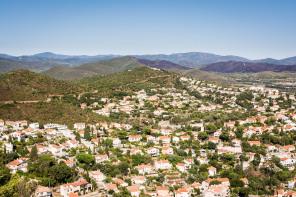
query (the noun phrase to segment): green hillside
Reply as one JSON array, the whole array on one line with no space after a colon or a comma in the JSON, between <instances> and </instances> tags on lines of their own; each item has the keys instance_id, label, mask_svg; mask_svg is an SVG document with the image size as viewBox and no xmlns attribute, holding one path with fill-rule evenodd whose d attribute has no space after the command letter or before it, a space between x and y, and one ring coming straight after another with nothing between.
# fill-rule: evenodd
<instances>
[{"instance_id":1,"label":"green hillside","mask_svg":"<svg viewBox=\"0 0 296 197\"><path fill-rule=\"evenodd\" d=\"M87 77L95 75L96 73L90 70L84 70L71 68L67 68L62 66L57 66L59 67L54 67L46 71L42 72L42 74L59 80L72 80L74 79Z\"/></svg>"},{"instance_id":2,"label":"green hillside","mask_svg":"<svg viewBox=\"0 0 296 197\"><path fill-rule=\"evenodd\" d=\"M76 83L88 89L91 88L96 89L101 96L112 96L119 92L125 92L138 91L142 89L148 89L160 87L174 87L175 85L177 74L167 71L160 71L152 69L148 67L136 67L136 68L118 73L102 76L98 75L91 77L82 79L76 81Z\"/></svg>"},{"instance_id":3,"label":"green hillside","mask_svg":"<svg viewBox=\"0 0 296 197\"><path fill-rule=\"evenodd\" d=\"M99 63L109 67L115 68L113 69L117 72L118 72L134 68L140 66L145 66L145 65L140 63L137 58L135 58L131 56L124 56L126 57L115 58L107 60L103 60L99 61Z\"/></svg>"},{"instance_id":4,"label":"green hillside","mask_svg":"<svg viewBox=\"0 0 296 197\"><path fill-rule=\"evenodd\" d=\"M83 90L75 85L65 82L56 80L43 75L39 74L26 70L15 70L10 72L6 73L0 75L0 101L13 101L36 100L45 100L49 94L55 95L76 93Z\"/></svg>"},{"instance_id":5,"label":"green hillside","mask_svg":"<svg viewBox=\"0 0 296 197\"><path fill-rule=\"evenodd\" d=\"M73 126L73 123L80 122L96 123L102 121L109 121L108 117L101 116L97 114L90 111L80 109L80 108L69 103L65 103L60 101L53 101L45 104L45 102L26 104L0 104L0 118L2 119L15 121L18 120L27 120L31 122L37 122L45 124L48 123L56 123L65 124L69 126Z\"/></svg>"}]
</instances>

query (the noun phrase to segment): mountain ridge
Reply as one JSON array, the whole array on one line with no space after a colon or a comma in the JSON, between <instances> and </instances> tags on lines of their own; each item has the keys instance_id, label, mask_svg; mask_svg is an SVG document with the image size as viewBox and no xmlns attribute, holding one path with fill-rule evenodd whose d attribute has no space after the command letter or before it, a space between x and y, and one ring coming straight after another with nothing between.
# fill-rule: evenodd
<instances>
[{"instance_id":1,"label":"mountain ridge","mask_svg":"<svg viewBox=\"0 0 296 197\"><path fill-rule=\"evenodd\" d=\"M256 62L254 63L260 62L276 64L283 65L291 65L296 64L296 56L279 59L270 58L260 59L254 59L254 60L243 57L232 55L219 55L211 53L197 52L189 52L185 53L161 54L133 55L129 55L140 59L155 60L165 60L170 61L177 64L188 67L198 68L204 65L224 61L235 61ZM37 61L45 62L54 61L61 64L70 64L74 66L86 63L92 63L104 59L111 59L113 58L126 56L128 55L116 55L112 54L102 55L69 55L57 54L50 52L44 52L32 55L14 56L4 54L0 54L0 57L14 60L18 61L31 62L39 62Z\"/></svg>"},{"instance_id":2,"label":"mountain ridge","mask_svg":"<svg viewBox=\"0 0 296 197\"><path fill-rule=\"evenodd\" d=\"M290 72L296 72L296 65L280 65L265 63L240 62L234 61L230 61L226 62L219 62L207 65L199 70L211 72L230 73L252 73L268 71L279 72L289 71Z\"/></svg>"},{"instance_id":3,"label":"mountain ridge","mask_svg":"<svg viewBox=\"0 0 296 197\"><path fill-rule=\"evenodd\" d=\"M163 60L159 61L153 61L140 59L130 56L123 56L125 57L120 57L106 60L102 60L94 63L90 63L77 66L73 68L67 68L57 67L53 68L41 73L57 79L65 80L69 80L87 77L90 77L96 74L102 74L100 75L116 73L126 70L132 69L136 67L142 67L146 66L158 69L168 70L175 71L188 70L192 68L185 67L168 61Z\"/></svg>"}]
</instances>

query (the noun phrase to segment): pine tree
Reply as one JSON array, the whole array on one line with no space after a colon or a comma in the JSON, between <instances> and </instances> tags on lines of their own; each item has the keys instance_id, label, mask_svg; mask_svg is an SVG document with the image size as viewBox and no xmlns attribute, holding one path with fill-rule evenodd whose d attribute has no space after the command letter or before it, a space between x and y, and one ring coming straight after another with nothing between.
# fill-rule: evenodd
<instances>
[{"instance_id":1,"label":"pine tree","mask_svg":"<svg viewBox=\"0 0 296 197\"><path fill-rule=\"evenodd\" d=\"M36 145L32 147L30 155L30 159L32 160L36 160L38 157L38 151Z\"/></svg>"}]
</instances>

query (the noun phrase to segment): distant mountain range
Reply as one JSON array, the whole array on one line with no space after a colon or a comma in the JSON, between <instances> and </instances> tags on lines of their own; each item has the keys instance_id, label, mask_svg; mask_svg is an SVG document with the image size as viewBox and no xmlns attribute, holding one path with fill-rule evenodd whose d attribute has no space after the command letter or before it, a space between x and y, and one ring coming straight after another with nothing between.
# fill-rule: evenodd
<instances>
[{"instance_id":1,"label":"distant mountain range","mask_svg":"<svg viewBox=\"0 0 296 197\"><path fill-rule=\"evenodd\" d=\"M285 72L283 71L292 72L296 72L296 65L278 65L266 63L259 63L243 62L230 61L226 62L219 62L207 65L199 70L211 72L232 73L254 73L266 71L279 72Z\"/></svg>"},{"instance_id":2,"label":"distant mountain range","mask_svg":"<svg viewBox=\"0 0 296 197\"><path fill-rule=\"evenodd\" d=\"M71 65L63 63L58 63L53 61L39 62L30 62L18 61L6 58L0 58L0 73L8 72L9 71L19 69L23 69L39 72L49 69L56 66L64 66L66 67L71 66Z\"/></svg>"},{"instance_id":3,"label":"distant mountain range","mask_svg":"<svg viewBox=\"0 0 296 197\"><path fill-rule=\"evenodd\" d=\"M260 60L249 60L249 59L237 56L223 56L207 53L194 52L188 53L179 53L168 55L143 55L129 56L107 55L88 56L82 55L75 56L58 54L47 52L28 56L21 56L17 57L4 54L0 54L0 73L2 73L18 69L24 69L36 72L41 72L45 75L58 79L65 80L70 80L88 77L99 74L102 75L120 72L137 67L146 66L153 68L171 71L186 75L187 76L194 76L197 78L206 79L207 77L221 81L224 80L200 71L228 73L241 72L250 73L266 71L281 72L285 71L292 72L296 72L296 56L279 60L269 58Z\"/></svg>"},{"instance_id":4,"label":"distant mountain range","mask_svg":"<svg viewBox=\"0 0 296 197\"><path fill-rule=\"evenodd\" d=\"M126 57L121 57L110 59L98 61L99 62L85 64L71 68L61 67L63 66L54 67L46 71L42 72L42 74L58 79L65 80L70 80L88 77L99 74L103 75L104 74L108 74L115 73L131 69L137 67L142 67L147 66L153 68L173 71L177 72L178 71L192 69L187 67L186 67L167 61L161 60L163 61L152 61L148 60L140 59L130 56L124 56Z\"/></svg>"},{"instance_id":5,"label":"distant mountain range","mask_svg":"<svg viewBox=\"0 0 296 197\"><path fill-rule=\"evenodd\" d=\"M209 53L195 52L190 52L186 53L178 53L167 55L163 54L147 55L129 55L140 59L153 60L164 60L172 62L186 67L197 68L201 67L205 65L220 62L232 61L236 61L260 63L266 63L282 65L296 65L296 56L279 60L270 58L263 59L257 60L252 60L242 57L231 55L223 56ZM68 64L72 66L81 65L81 64L97 62L97 61L105 59L110 59L118 57L124 57L121 55L97 55L93 56L83 55L69 55L57 54L49 52L46 52L28 56L13 56L5 54L0 54L0 58L5 58L17 61L28 62L54 62L60 64Z\"/></svg>"}]
</instances>

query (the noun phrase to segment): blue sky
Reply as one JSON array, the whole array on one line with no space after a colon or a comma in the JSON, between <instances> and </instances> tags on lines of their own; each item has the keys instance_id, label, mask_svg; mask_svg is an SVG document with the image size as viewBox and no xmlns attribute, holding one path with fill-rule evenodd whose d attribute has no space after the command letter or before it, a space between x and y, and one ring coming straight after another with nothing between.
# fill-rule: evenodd
<instances>
[{"instance_id":1,"label":"blue sky","mask_svg":"<svg viewBox=\"0 0 296 197\"><path fill-rule=\"evenodd\" d=\"M0 0L0 53L15 55L28 55L48 51L56 53L74 55L121 54L166 54L184 52L206 52L224 55L237 55L253 59L270 57L275 58L282 58L296 56L296 1L292 0L156 0L42 0Z\"/></svg>"}]
</instances>

